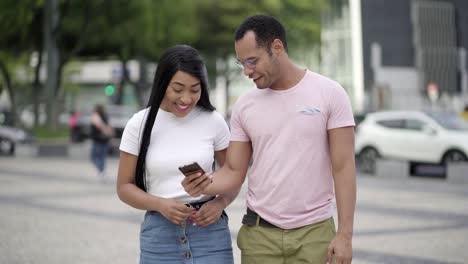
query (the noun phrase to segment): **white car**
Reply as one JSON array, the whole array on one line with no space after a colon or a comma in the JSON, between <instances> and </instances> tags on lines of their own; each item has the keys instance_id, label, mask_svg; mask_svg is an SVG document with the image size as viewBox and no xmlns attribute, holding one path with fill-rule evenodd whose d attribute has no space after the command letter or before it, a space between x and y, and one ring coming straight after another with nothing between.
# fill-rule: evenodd
<instances>
[{"instance_id":1,"label":"white car","mask_svg":"<svg viewBox=\"0 0 468 264\"><path fill-rule=\"evenodd\" d=\"M377 158L407 160L413 162L440 164L444 164L452 162L468 161L468 123L455 114L440 112L406 111L387 111L381 112L369 113L356 129L355 151L359 168L366 172L373 172L375 169L375 162Z\"/></svg>"},{"instance_id":2,"label":"white car","mask_svg":"<svg viewBox=\"0 0 468 264\"><path fill-rule=\"evenodd\" d=\"M33 138L31 134L19 128L4 125L0 123L0 156L7 155L11 156L15 154L15 148L17 143L29 143L33 141Z\"/></svg>"}]
</instances>

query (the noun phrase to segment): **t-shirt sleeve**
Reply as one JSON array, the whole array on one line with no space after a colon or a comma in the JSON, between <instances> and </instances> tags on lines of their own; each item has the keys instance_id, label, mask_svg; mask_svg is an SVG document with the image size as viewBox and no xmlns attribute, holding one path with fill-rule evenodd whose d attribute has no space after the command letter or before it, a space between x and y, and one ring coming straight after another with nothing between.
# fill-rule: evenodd
<instances>
[{"instance_id":1,"label":"t-shirt sleeve","mask_svg":"<svg viewBox=\"0 0 468 264\"><path fill-rule=\"evenodd\" d=\"M216 133L214 143L214 150L217 151L222 150L227 148L229 144L229 138L230 134L228 126L226 122L223 117L219 113L215 112L216 124Z\"/></svg>"},{"instance_id":2,"label":"t-shirt sleeve","mask_svg":"<svg viewBox=\"0 0 468 264\"><path fill-rule=\"evenodd\" d=\"M122 135L120 146L120 150L134 155L138 156L140 147L140 137L143 131L144 127L143 117L145 116L144 111L138 113L133 115L131 119L127 122Z\"/></svg>"},{"instance_id":3,"label":"t-shirt sleeve","mask_svg":"<svg viewBox=\"0 0 468 264\"><path fill-rule=\"evenodd\" d=\"M330 97L330 109L327 127L328 130L341 127L354 126L355 124L351 104L348 96L344 88L337 83L331 90Z\"/></svg>"},{"instance_id":4,"label":"t-shirt sleeve","mask_svg":"<svg viewBox=\"0 0 468 264\"><path fill-rule=\"evenodd\" d=\"M242 124L241 117L240 112L241 114L241 104L240 100L239 100L234 107L232 111L230 122L231 134L230 141L237 141L246 142L250 141L250 139L244 128Z\"/></svg>"}]
</instances>

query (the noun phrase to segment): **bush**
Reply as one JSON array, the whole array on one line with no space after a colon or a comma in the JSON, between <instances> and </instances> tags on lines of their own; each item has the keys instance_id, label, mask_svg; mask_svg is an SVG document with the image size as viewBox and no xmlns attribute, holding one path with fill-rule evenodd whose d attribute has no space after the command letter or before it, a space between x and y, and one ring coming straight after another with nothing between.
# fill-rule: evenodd
<instances>
[{"instance_id":1,"label":"bush","mask_svg":"<svg viewBox=\"0 0 468 264\"><path fill-rule=\"evenodd\" d=\"M37 142L68 142L69 140L69 136L70 132L68 127L60 127L56 129L52 129L48 127L44 126L38 126L40 127L35 127L32 132L36 138Z\"/></svg>"}]
</instances>

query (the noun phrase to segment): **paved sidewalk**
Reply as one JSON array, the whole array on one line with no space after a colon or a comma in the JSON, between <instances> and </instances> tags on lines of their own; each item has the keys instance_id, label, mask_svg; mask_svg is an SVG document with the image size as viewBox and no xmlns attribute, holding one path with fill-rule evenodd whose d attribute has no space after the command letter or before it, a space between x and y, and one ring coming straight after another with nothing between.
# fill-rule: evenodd
<instances>
[{"instance_id":1,"label":"paved sidewalk","mask_svg":"<svg viewBox=\"0 0 468 264\"><path fill-rule=\"evenodd\" d=\"M71 158L37 158L23 153L14 158L0 157L0 246L0 263L138 263L138 232L143 213L122 203L115 194L115 181L118 163L116 158L109 159L107 181L103 183L99 181L94 170L84 154L76 155ZM450 185L443 180L425 179L413 179L399 180L378 179L368 176L359 176L358 181L358 203L355 222L354 253L354 263L468 263L468 185ZM245 208L244 201L246 189L245 185L240 195L228 209L236 262L240 264L239 255L235 240Z\"/></svg>"}]
</instances>

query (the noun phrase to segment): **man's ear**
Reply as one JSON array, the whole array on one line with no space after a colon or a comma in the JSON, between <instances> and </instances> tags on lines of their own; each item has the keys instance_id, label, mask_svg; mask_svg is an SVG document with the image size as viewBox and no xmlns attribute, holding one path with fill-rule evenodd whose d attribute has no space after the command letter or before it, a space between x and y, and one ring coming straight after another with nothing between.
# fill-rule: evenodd
<instances>
[{"instance_id":1,"label":"man's ear","mask_svg":"<svg viewBox=\"0 0 468 264\"><path fill-rule=\"evenodd\" d=\"M271 45L271 49L274 54L280 54L278 53L284 52L284 46L281 40L279 39L274 39Z\"/></svg>"}]
</instances>

